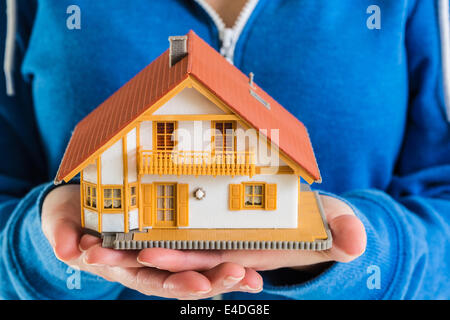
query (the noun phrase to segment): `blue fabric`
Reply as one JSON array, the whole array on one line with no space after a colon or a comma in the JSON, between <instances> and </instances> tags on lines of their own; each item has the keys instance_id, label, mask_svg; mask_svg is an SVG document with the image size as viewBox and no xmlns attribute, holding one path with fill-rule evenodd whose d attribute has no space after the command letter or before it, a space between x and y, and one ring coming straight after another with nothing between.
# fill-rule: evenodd
<instances>
[{"instance_id":1,"label":"blue fabric","mask_svg":"<svg viewBox=\"0 0 450 320\"><path fill-rule=\"evenodd\" d=\"M235 64L245 73L254 72L256 82L303 122L308 128L324 181L315 187L341 198L351 204L366 227L368 238L366 254L351 263L336 263L316 277L305 281L302 273L286 269L264 272L265 290L257 295L235 293L225 296L231 299L393 299L450 298L450 250L449 246L450 186L450 126L446 119L443 91L437 0L362 0L358 1L336 0L261 0L245 28L236 47ZM15 84L17 97L6 97L4 79L0 76L0 149L3 153L0 162L0 297L28 299L60 298L65 299L115 299L148 298L121 286L85 273L81 273L81 290L68 290L67 280L71 273L65 264L57 260L41 230L40 219L40 203L49 190L73 128L81 119L168 47L167 36L185 34L191 29L219 50L218 32L211 20L201 8L191 0L136 0L130 1L54 0L19 0L19 31L17 37ZM81 7L81 30L68 30L66 26L66 9L72 3ZM368 29L366 8L374 3L381 8L381 29ZM5 35L5 1L0 1L0 56L2 60ZM379 290L368 287L373 266L379 268L381 282Z\"/></svg>"}]
</instances>

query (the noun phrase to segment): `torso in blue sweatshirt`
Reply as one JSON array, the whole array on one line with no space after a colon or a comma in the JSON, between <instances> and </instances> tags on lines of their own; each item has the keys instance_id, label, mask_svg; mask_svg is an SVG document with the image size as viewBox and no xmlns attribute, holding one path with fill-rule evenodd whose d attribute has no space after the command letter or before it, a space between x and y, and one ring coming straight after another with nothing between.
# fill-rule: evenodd
<instances>
[{"instance_id":1,"label":"torso in blue sweatshirt","mask_svg":"<svg viewBox=\"0 0 450 320\"><path fill-rule=\"evenodd\" d=\"M349 201L365 225L368 236L367 252L350 264L336 263L322 275L303 283L301 273L285 270L264 272L265 290L260 295L228 294L227 298L321 298L325 299L372 298L450 298L450 288L448 283L450 192L450 132L444 99L438 0L307 1L303 0L259 0L235 47L234 64L245 73L254 72L258 84L305 124L309 131L324 183L315 187ZM9 154L0 160L0 217L2 261L0 268L0 296L7 298L144 298L130 290L83 273L81 290L67 290L67 266L56 260L40 229L40 202L49 190L74 126L86 115L166 49L168 36L186 34L190 28L219 51L221 45L217 28L206 12L194 1L53 0L23 1L19 2L15 82L16 98L5 97L3 78L0 82L0 148ZM74 4L81 8L81 29L67 29L67 6ZM373 4L381 9L381 29L368 29L367 20L371 14L366 11ZM367 282L374 265L381 273L381 288L371 288ZM0 43L4 44L5 26L2 22ZM0 12L6 11L2 2Z\"/></svg>"}]
</instances>

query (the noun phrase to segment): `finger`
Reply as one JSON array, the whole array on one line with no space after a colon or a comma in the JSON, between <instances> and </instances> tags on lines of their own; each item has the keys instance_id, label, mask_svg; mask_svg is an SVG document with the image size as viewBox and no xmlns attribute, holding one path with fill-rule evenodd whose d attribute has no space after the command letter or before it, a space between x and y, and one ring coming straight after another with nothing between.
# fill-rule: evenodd
<instances>
[{"instance_id":1,"label":"finger","mask_svg":"<svg viewBox=\"0 0 450 320\"><path fill-rule=\"evenodd\" d=\"M127 268L136 267L143 267L137 260L138 252L133 250L118 250L107 248L103 248L100 243L98 243L86 250L84 257L84 263L89 265L93 265L102 266L100 265L127 267Z\"/></svg>"},{"instance_id":2,"label":"finger","mask_svg":"<svg viewBox=\"0 0 450 320\"><path fill-rule=\"evenodd\" d=\"M80 217L79 213L80 209L79 186L73 185L66 185L54 189L45 197L42 207L42 230L53 248L57 257L66 262L78 258L81 254L78 244L81 236Z\"/></svg>"},{"instance_id":3,"label":"finger","mask_svg":"<svg viewBox=\"0 0 450 320\"><path fill-rule=\"evenodd\" d=\"M364 252L366 245L366 235L364 226L361 221L357 218L352 208L344 202L331 196L325 196L321 195L320 197L333 238L333 244L332 249L322 252L322 254L329 257L329 260L333 260L341 262L348 262L353 260L359 256Z\"/></svg>"},{"instance_id":4,"label":"finger","mask_svg":"<svg viewBox=\"0 0 450 320\"><path fill-rule=\"evenodd\" d=\"M185 251L159 248L142 249L138 256L138 262L143 265L173 272L178 272L190 270L195 270L199 271L208 270L216 266L222 262L221 256L222 252L218 250L190 251Z\"/></svg>"},{"instance_id":5,"label":"finger","mask_svg":"<svg viewBox=\"0 0 450 320\"><path fill-rule=\"evenodd\" d=\"M140 292L146 295L150 295L168 298L185 299L197 299L211 291L211 285L208 279L203 275L194 271L187 271L179 273L171 273L167 271L146 267L134 268L130 268L114 266L110 266L88 265L81 263L80 269L100 276L109 281L121 283L122 285Z\"/></svg>"},{"instance_id":6,"label":"finger","mask_svg":"<svg viewBox=\"0 0 450 320\"><path fill-rule=\"evenodd\" d=\"M301 264L313 264L328 261L332 258L315 251L257 250L229 250L187 251L175 250L159 248L143 249L138 256L138 262L143 265L173 272L178 272L188 270L204 271L211 269L224 262L230 262L238 264L258 270L268 270L281 267L282 266L286 267L297 266Z\"/></svg>"},{"instance_id":7,"label":"finger","mask_svg":"<svg viewBox=\"0 0 450 320\"><path fill-rule=\"evenodd\" d=\"M225 262L232 262L260 271L276 269L282 267L296 267L302 265L309 265L329 261L331 258L318 251L294 250L231 250L222 252L222 260Z\"/></svg>"},{"instance_id":8,"label":"finger","mask_svg":"<svg viewBox=\"0 0 450 320\"><path fill-rule=\"evenodd\" d=\"M79 247L81 251L86 251L90 248L94 246L94 245L101 244L102 241L101 238L88 234L83 234L80 240Z\"/></svg>"},{"instance_id":9,"label":"finger","mask_svg":"<svg viewBox=\"0 0 450 320\"><path fill-rule=\"evenodd\" d=\"M251 293L257 293L262 291L263 287L263 280L261 275L253 269L251 268L245 268L246 272L246 274L244 278L239 284L239 290Z\"/></svg>"},{"instance_id":10,"label":"finger","mask_svg":"<svg viewBox=\"0 0 450 320\"><path fill-rule=\"evenodd\" d=\"M173 273L167 277L163 284L163 288L172 295L177 298L199 299L199 298L203 297L212 291L211 283L207 277L202 274L198 272L192 271L185 271L177 273Z\"/></svg>"},{"instance_id":11,"label":"finger","mask_svg":"<svg viewBox=\"0 0 450 320\"><path fill-rule=\"evenodd\" d=\"M243 280L246 275L246 271L245 268L238 264L232 263L227 262L219 265L212 269L201 273L208 278L211 283L213 290L213 294L218 294L223 292L239 284Z\"/></svg>"},{"instance_id":12,"label":"finger","mask_svg":"<svg viewBox=\"0 0 450 320\"><path fill-rule=\"evenodd\" d=\"M348 215L341 215L328 222L329 224L333 238L333 246L329 253L330 257L334 260L342 262L348 262L353 260L364 252L367 240L366 237L365 229L362 223L356 216Z\"/></svg>"},{"instance_id":13,"label":"finger","mask_svg":"<svg viewBox=\"0 0 450 320\"><path fill-rule=\"evenodd\" d=\"M245 268L238 264L232 263L223 263L208 271L202 272L209 280L211 282L212 290L200 298L205 298L234 291L241 291L255 293L262 291L262 277L254 270L250 268Z\"/></svg>"}]
</instances>

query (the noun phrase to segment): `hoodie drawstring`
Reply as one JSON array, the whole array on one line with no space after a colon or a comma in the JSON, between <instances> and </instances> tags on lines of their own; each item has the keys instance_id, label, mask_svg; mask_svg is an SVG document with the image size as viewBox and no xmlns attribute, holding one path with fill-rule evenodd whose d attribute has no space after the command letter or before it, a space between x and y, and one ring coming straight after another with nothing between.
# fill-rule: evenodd
<instances>
[{"instance_id":1,"label":"hoodie drawstring","mask_svg":"<svg viewBox=\"0 0 450 320\"><path fill-rule=\"evenodd\" d=\"M6 0L7 10L7 27L5 48L4 59L4 69L6 84L6 92L8 96L14 96L15 94L14 83L13 79L15 50L16 41L15 40L17 29L17 0Z\"/></svg>"}]
</instances>

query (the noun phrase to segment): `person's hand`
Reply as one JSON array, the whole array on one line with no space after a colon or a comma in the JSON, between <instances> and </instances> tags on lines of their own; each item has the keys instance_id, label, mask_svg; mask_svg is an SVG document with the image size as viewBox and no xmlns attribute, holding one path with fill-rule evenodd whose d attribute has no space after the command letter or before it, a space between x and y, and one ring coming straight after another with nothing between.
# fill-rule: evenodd
<instances>
[{"instance_id":1,"label":"person's hand","mask_svg":"<svg viewBox=\"0 0 450 320\"><path fill-rule=\"evenodd\" d=\"M231 290L245 289L249 292L260 292L262 283L255 270L270 270L289 267L295 269L312 271L322 263L331 261L344 262L350 262L362 254L366 246L366 236L364 226L347 204L335 198L327 196L321 196L327 220L333 236L333 245L330 250L322 251L280 250L175 250L160 248L143 249L139 252L132 253L121 251L112 252L99 246L89 250L89 260L98 263L112 265L125 264L130 267L146 266L179 274L196 271L206 275L227 263L232 263L233 268L245 268L247 280L231 287ZM183 285L183 281L172 283L174 291ZM202 299L209 294L205 294L198 297Z\"/></svg>"},{"instance_id":2,"label":"person's hand","mask_svg":"<svg viewBox=\"0 0 450 320\"><path fill-rule=\"evenodd\" d=\"M253 268L247 268L240 264L225 261L200 272L188 268L178 271L161 270L138 263L139 251L120 251L101 247L101 239L90 235L83 235L80 220L80 187L76 185L65 185L54 189L45 198L42 209L42 229L54 250L56 257L67 264L100 276L110 281L118 282L130 288L137 290L146 295L153 295L170 298L187 299L194 299L210 297L218 294L232 291L259 292L262 288L262 278Z\"/></svg>"}]
</instances>

